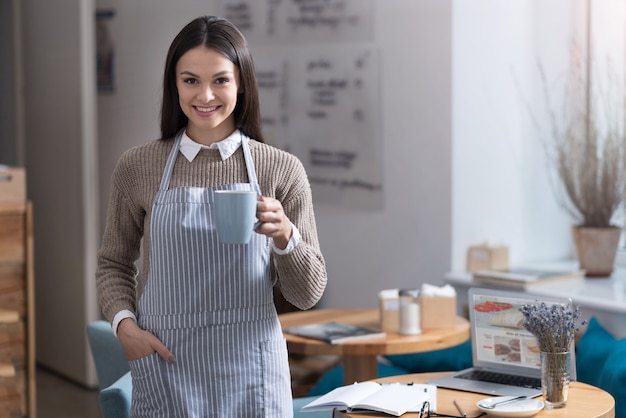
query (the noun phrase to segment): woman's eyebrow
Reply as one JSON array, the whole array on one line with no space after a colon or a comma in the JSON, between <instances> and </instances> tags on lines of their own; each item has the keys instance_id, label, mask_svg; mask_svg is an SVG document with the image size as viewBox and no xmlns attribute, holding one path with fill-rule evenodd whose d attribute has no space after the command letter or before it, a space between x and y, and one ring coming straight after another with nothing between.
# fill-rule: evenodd
<instances>
[{"instance_id":1,"label":"woman's eyebrow","mask_svg":"<svg viewBox=\"0 0 626 418\"><path fill-rule=\"evenodd\" d=\"M197 78L198 76L192 72L187 70L184 70L180 72L180 75L187 75L192 76Z\"/></svg>"},{"instance_id":2,"label":"woman's eyebrow","mask_svg":"<svg viewBox=\"0 0 626 418\"><path fill-rule=\"evenodd\" d=\"M227 74L234 74L234 72L229 70L223 70L213 75L212 77L218 77ZM197 78L199 78L199 76L191 71L187 70L182 70L180 73L180 75L188 75Z\"/></svg>"}]
</instances>

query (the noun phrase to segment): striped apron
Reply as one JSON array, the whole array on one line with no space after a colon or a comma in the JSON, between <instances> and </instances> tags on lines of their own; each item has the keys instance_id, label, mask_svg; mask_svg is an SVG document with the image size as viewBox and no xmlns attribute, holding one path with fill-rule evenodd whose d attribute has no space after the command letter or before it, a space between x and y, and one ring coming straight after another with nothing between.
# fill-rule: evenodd
<instances>
[{"instance_id":1,"label":"striped apron","mask_svg":"<svg viewBox=\"0 0 626 418\"><path fill-rule=\"evenodd\" d=\"M168 365L157 353L131 362L131 370L133 386L131 417L160 417L164 418L209 417L245 418L254 417L292 417L293 411L286 345L274 305L269 265L270 240L266 236L254 233L249 244L221 244L214 227L214 190L253 190L261 194L246 135L242 135L242 144L249 183L224 185L213 189L188 187L168 189L179 148L182 131L177 136L167 162L153 207L151 227L150 269L146 286L138 304L138 323L140 327L153 333L174 353L177 362Z\"/></svg>"}]
</instances>

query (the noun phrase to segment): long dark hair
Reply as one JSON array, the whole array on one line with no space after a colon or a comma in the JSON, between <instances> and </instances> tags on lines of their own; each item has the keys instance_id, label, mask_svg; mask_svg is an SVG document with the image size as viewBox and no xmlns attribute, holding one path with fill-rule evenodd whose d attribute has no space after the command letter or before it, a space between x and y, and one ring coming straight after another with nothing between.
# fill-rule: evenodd
<instances>
[{"instance_id":1,"label":"long dark hair","mask_svg":"<svg viewBox=\"0 0 626 418\"><path fill-rule=\"evenodd\" d=\"M176 83L176 65L181 56L191 49L200 46L212 49L222 54L238 68L241 87L234 113L236 127L249 137L264 143L261 130L259 101L257 83L253 60L244 37L238 29L228 20L214 16L203 16L193 20L182 29L172 42L167 55L163 80L163 92L161 112L161 133L162 139L171 138L181 129L187 125L188 120L179 105L179 98Z\"/></svg>"}]
</instances>

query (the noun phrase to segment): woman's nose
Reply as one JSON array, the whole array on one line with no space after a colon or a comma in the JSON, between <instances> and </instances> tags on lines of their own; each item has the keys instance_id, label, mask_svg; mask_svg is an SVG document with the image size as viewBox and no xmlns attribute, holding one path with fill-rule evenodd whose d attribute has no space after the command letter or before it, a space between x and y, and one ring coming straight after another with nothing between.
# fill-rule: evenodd
<instances>
[{"instance_id":1,"label":"woman's nose","mask_svg":"<svg viewBox=\"0 0 626 418\"><path fill-rule=\"evenodd\" d=\"M201 87L199 92L198 95L198 99L202 101L207 103L211 100L212 100L214 96L212 90L210 86L205 86Z\"/></svg>"}]
</instances>

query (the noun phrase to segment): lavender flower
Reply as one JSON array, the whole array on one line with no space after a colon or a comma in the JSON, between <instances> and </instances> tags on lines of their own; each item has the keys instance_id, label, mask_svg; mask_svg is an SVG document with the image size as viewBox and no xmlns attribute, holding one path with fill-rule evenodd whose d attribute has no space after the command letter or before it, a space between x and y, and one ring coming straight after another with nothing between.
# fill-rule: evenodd
<instances>
[{"instance_id":1,"label":"lavender flower","mask_svg":"<svg viewBox=\"0 0 626 418\"><path fill-rule=\"evenodd\" d=\"M578 331L577 322L580 317L580 310L578 305L573 310L570 304L566 306L555 304L549 306L544 302L536 304L529 304L521 306L520 309L524 317L524 327L535 336L538 342L540 350L546 352L565 352L569 351L576 331ZM585 319L580 324L586 324Z\"/></svg>"}]
</instances>

